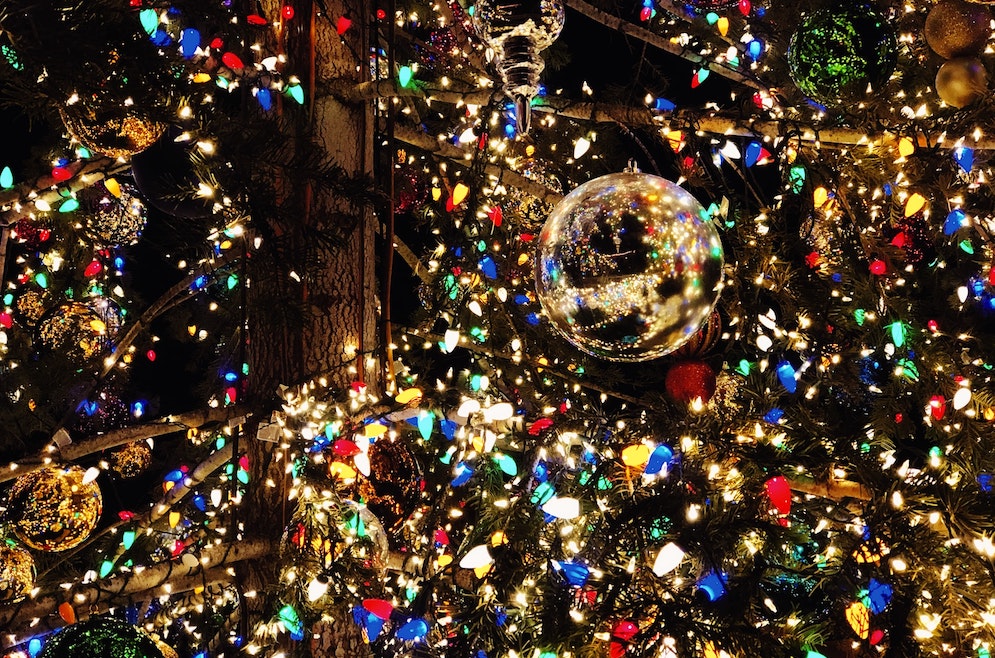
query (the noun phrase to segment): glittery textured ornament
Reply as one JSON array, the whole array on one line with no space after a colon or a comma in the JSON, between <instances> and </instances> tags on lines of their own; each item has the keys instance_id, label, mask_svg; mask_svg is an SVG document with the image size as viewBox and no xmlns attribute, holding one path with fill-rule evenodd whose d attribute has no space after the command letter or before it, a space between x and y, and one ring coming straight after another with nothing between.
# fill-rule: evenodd
<instances>
[{"instance_id":1,"label":"glittery textured ornament","mask_svg":"<svg viewBox=\"0 0 995 658\"><path fill-rule=\"evenodd\" d=\"M673 356L681 358L688 358L706 354L714 348L717 343L722 332L722 321L718 311L713 311L703 326L685 343L673 352Z\"/></svg>"},{"instance_id":2,"label":"glittery textured ornament","mask_svg":"<svg viewBox=\"0 0 995 658\"><path fill-rule=\"evenodd\" d=\"M930 262L935 254L932 242L932 234L922 213L917 213L909 217L903 217L894 223L891 230L892 235L890 239L891 244L900 248L904 251L906 263L912 265L920 264L925 260Z\"/></svg>"},{"instance_id":3,"label":"glittery textured ornament","mask_svg":"<svg viewBox=\"0 0 995 658\"><path fill-rule=\"evenodd\" d=\"M127 158L146 149L157 141L164 131L164 125L140 116L133 110L116 106L109 109L92 107L83 102L60 109L60 113L64 126L71 136L91 151L113 158Z\"/></svg>"},{"instance_id":4,"label":"glittery textured ornament","mask_svg":"<svg viewBox=\"0 0 995 658\"><path fill-rule=\"evenodd\" d=\"M419 465L409 448L403 442L381 439L370 446L368 453L370 464L370 476L360 479L359 486L360 495L370 509L380 520L389 535L394 536L417 507L420 498L422 478Z\"/></svg>"},{"instance_id":5,"label":"glittery textured ornament","mask_svg":"<svg viewBox=\"0 0 995 658\"><path fill-rule=\"evenodd\" d=\"M939 55L948 59L956 57L979 55L983 51L991 31L990 25L991 13L987 7L962 0L940 0L930 11L925 22L924 33L928 45Z\"/></svg>"},{"instance_id":6,"label":"glittery textured ornament","mask_svg":"<svg viewBox=\"0 0 995 658\"><path fill-rule=\"evenodd\" d=\"M703 14L709 12L727 8L735 6L739 4L739 0L685 0L683 3L699 14Z\"/></svg>"},{"instance_id":7,"label":"glittery textured ornament","mask_svg":"<svg viewBox=\"0 0 995 658\"><path fill-rule=\"evenodd\" d=\"M593 355L616 361L643 361L663 356L683 345L708 320L722 286L723 252L717 231L700 203L678 185L655 176L636 172L624 172L600 177L578 187L556 206L539 235L536 262L536 288L541 304L554 327L578 348Z\"/></svg>"},{"instance_id":8,"label":"glittery textured ornament","mask_svg":"<svg viewBox=\"0 0 995 658\"><path fill-rule=\"evenodd\" d=\"M113 471L123 478L133 478L143 473L151 465L152 457L151 450L145 441L138 441L127 445L113 453L111 459L111 464Z\"/></svg>"},{"instance_id":9,"label":"glittery textured ornament","mask_svg":"<svg viewBox=\"0 0 995 658\"><path fill-rule=\"evenodd\" d=\"M108 385L95 394L89 395L84 391L79 392L80 396L86 395L86 399L77 406L77 411L75 420L69 429L73 436L92 436L125 426L131 418L131 411L128 404L118 396L116 392Z\"/></svg>"},{"instance_id":10,"label":"glittery textured ornament","mask_svg":"<svg viewBox=\"0 0 995 658\"><path fill-rule=\"evenodd\" d=\"M84 361L97 355L110 346L110 340L120 326L120 311L112 301L101 298L99 302L90 303L74 302L67 302L47 311L38 323L37 334L40 345L49 350L62 353L73 361Z\"/></svg>"},{"instance_id":11,"label":"glittery textured ornament","mask_svg":"<svg viewBox=\"0 0 995 658\"><path fill-rule=\"evenodd\" d=\"M878 89L890 76L896 65L896 39L894 30L879 13L868 4L844 2L841 6L819 10L805 17L791 38L788 53L788 58L792 80L804 94L823 104L843 103L864 96L868 85Z\"/></svg>"},{"instance_id":12,"label":"glittery textured ornament","mask_svg":"<svg viewBox=\"0 0 995 658\"><path fill-rule=\"evenodd\" d=\"M937 72L935 86L939 97L947 104L957 108L963 108L981 99L987 92L987 73L983 63L976 57L964 57L950 60L944 63Z\"/></svg>"},{"instance_id":13,"label":"glittery textured ornament","mask_svg":"<svg viewBox=\"0 0 995 658\"><path fill-rule=\"evenodd\" d=\"M721 417L734 417L742 411L742 405L739 396L743 381L741 377L725 372L721 372L716 376L715 389L707 404L709 410Z\"/></svg>"},{"instance_id":14,"label":"glittery textured ornament","mask_svg":"<svg viewBox=\"0 0 995 658\"><path fill-rule=\"evenodd\" d=\"M707 404L716 390L717 376L713 368L703 361L691 360L681 362L674 365L668 370L665 380L665 390L669 398L679 403L690 403L697 400Z\"/></svg>"},{"instance_id":15,"label":"glittery textured ornament","mask_svg":"<svg viewBox=\"0 0 995 658\"><path fill-rule=\"evenodd\" d=\"M47 640L38 658L163 658L163 654L153 639L141 629L122 620L111 617L101 616L88 619L63 628Z\"/></svg>"},{"instance_id":16,"label":"glittery textured ornament","mask_svg":"<svg viewBox=\"0 0 995 658\"><path fill-rule=\"evenodd\" d=\"M15 222L11 235L18 243L31 251L38 251L51 237L51 227L48 221L44 219L34 219L27 217L22 217Z\"/></svg>"},{"instance_id":17,"label":"glittery textured ornament","mask_svg":"<svg viewBox=\"0 0 995 658\"><path fill-rule=\"evenodd\" d=\"M821 274L827 275L841 271L846 268L847 253L855 249L859 242L852 224L838 215L817 210L802 223L799 232L800 236L812 250L806 257L806 264Z\"/></svg>"},{"instance_id":18,"label":"glittery textured ornament","mask_svg":"<svg viewBox=\"0 0 995 658\"><path fill-rule=\"evenodd\" d=\"M50 466L18 477L11 489L8 504L17 537L27 545L37 550L56 552L68 550L82 543L96 527L102 511L102 501L100 489L95 482L84 482L85 470L77 466L63 467Z\"/></svg>"},{"instance_id":19,"label":"glittery textured ornament","mask_svg":"<svg viewBox=\"0 0 995 658\"><path fill-rule=\"evenodd\" d=\"M45 313L45 302L46 298L44 294L38 291L32 290L28 290L19 295L15 303L15 307L17 314L17 320L23 325L30 328L35 326Z\"/></svg>"},{"instance_id":20,"label":"glittery textured ornament","mask_svg":"<svg viewBox=\"0 0 995 658\"><path fill-rule=\"evenodd\" d=\"M180 658L179 654L170 646L161 640L155 640L156 647L160 650L163 658Z\"/></svg>"},{"instance_id":21,"label":"glittery textured ornament","mask_svg":"<svg viewBox=\"0 0 995 658\"><path fill-rule=\"evenodd\" d=\"M77 196L84 214L83 227L85 235L100 247L109 247L133 244L138 241L147 220L146 208L138 195L136 188L129 184L114 180L105 182L101 181L79 192Z\"/></svg>"},{"instance_id":22,"label":"glittery textured ornament","mask_svg":"<svg viewBox=\"0 0 995 658\"><path fill-rule=\"evenodd\" d=\"M0 543L0 602L5 603L15 602L28 595L34 584L36 572L33 558L28 551L15 545L10 540Z\"/></svg>"}]
</instances>

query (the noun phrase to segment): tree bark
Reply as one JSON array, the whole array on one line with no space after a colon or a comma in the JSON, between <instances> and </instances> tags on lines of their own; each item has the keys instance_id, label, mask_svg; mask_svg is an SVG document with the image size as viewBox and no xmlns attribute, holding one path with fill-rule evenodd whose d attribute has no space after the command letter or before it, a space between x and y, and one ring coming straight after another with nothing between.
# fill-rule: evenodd
<instances>
[{"instance_id":1,"label":"tree bark","mask_svg":"<svg viewBox=\"0 0 995 658\"><path fill-rule=\"evenodd\" d=\"M281 236L289 244L288 255L308 254L307 261L284 263L282 269L257 274L249 291L263 299L273 292L273 277L288 277L275 283L298 308L289 314L271 307L261 313L260 304L250 301L248 359L251 367L249 399L273 399L280 384L296 385L322 376L334 390L347 388L352 381L363 381L373 390L382 390L376 358L377 283L375 272L375 224L371 210L319 189L282 181L285 195L303 195L301 224ZM373 14L369 0L328 0L323 3L297 2L294 33L287 33L285 44L290 65L308 91L313 136L347 176L370 176L373 169L373 122L370 102L345 103L329 96L316 98L315 91L338 79L355 86L369 78L367 19ZM259 440L252 428L237 438L236 451L247 453L250 463L250 484L238 513L245 536L279 542L292 511L287 456L289 446ZM239 582L261 594L245 601L250 624L270 620L280 603L273 598L279 576L275 559L241 562L236 569ZM369 654L361 635L345 609L333 614L334 622L312 628L311 654L317 658L340 655L358 658ZM304 229L337 228L344 239L340 245L293 243L309 233ZM265 0L262 5L267 15L280 15L281 2ZM352 18L352 26L340 37L335 28L340 16Z\"/></svg>"}]
</instances>

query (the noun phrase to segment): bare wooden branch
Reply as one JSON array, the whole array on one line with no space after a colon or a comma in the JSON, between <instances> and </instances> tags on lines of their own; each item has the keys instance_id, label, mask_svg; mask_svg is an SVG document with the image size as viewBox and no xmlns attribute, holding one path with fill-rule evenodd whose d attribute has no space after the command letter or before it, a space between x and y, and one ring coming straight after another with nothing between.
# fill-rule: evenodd
<instances>
[{"instance_id":1,"label":"bare wooden branch","mask_svg":"<svg viewBox=\"0 0 995 658\"><path fill-rule=\"evenodd\" d=\"M839 502L845 499L851 499L861 501L867 501L871 499L871 491L860 483L846 480L829 479L822 481L817 481L811 478L800 476L785 476L792 490L800 493L823 497Z\"/></svg>"},{"instance_id":2,"label":"bare wooden branch","mask_svg":"<svg viewBox=\"0 0 995 658\"><path fill-rule=\"evenodd\" d=\"M433 278L426 267L421 262L419 258L408 245L394 235L393 243L395 251L408 265L416 276L423 282L427 284L432 282Z\"/></svg>"},{"instance_id":3,"label":"bare wooden branch","mask_svg":"<svg viewBox=\"0 0 995 658\"><path fill-rule=\"evenodd\" d=\"M24 206L41 199L50 205L54 205L64 199L66 194L78 191L130 168L129 163L109 158L102 157L90 160L76 162L65 166L72 174L72 179L57 183L51 176L44 176L30 183L25 183L5 191L0 191L0 210L17 212ZM9 220L0 223L9 224Z\"/></svg>"},{"instance_id":4,"label":"bare wooden branch","mask_svg":"<svg viewBox=\"0 0 995 658\"><path fill-rule=\"evenodd\" d=\"M702 56L688 50L664 37L642 27L628 22L595 7L582 0L566 0L566 6L610 28L635 38L666 52L673 54L698 65L731 80L755 89L764 88L758 81L734 69L711 62Z\"/></svg>"},{"instance_id":5,"label":"bare wooden branch","mask_svg":"<svg viewBox=\"0 0 995 658\"><path fill-rule=\"evenodd\" d=\"M136 441L197 427L210 423L230 420L244 414L245 410L239 406L200 410L166 417L146 424L125 427L69 444L59 449L54 446L43 450L28 458L11 464L0 472L0 482L8 481L26 473L37 470L54 461L73 461L88 455Z\"/></svg>"},{"instance_id":6,"label":"bare wooden branch","mask_svg":"<svg viewBox=\"0 0 995 658\"><path fill-rule=\"evenodd\" d=\"M460 149L450 144L408 127L399 126L395 128L395 138L400 141L456 162L466 166L470 164L471 153ZM547 203L556 203L563 195L512 171L493 164L487 164L484 171L494 178L497 184L505 184L515 187L532 195Z\"/></svg>"},{"instance_id":7,"label":"bare wooden branch","mask_svg":"<svg viewBox=\"0 0 995 658\"><path fill-rule=\"evenodd\" d=\"M16 629L24 630L29 625L33 630L39 625L51 628L62 625L56 611L61 603L68 602L84 617L91 606L126 601L128 596L161 589L156 595L192 589L209 581L220 582L228 565L243 561L261 558L271 554L277 549L273 542L262 540L251 540L211 546L200 552L198 565L192 568L179 561L170 561L135 571L127 575L121 575L66 589L60 587L20 603L0 606L0 628L5 631L4 640L5 646L18 645ZM14 633L13 638L6 633Z\"/></svg>"}]
</instances>

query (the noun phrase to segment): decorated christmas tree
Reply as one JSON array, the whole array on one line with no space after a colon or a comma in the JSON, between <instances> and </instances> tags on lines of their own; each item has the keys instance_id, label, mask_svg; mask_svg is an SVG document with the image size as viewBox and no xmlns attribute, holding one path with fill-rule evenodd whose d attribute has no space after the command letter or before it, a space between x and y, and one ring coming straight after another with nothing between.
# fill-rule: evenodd
<instances>
[{"instance_id":1,"label":"decorated christmas tree","mask_svg":"<svg viewBox=\"0 0 995 658\"><path fill-rule=\"evenodd\" d=\"M995 282L992 99L987 87L993 18L985 2L872 2L519 0L455 2L7 0L0 7L0 103L6 135L0 154L0 530L0 643L9 658L286 656L500 658L988 657L995 641Z\"/></svg>"}]
</instances>

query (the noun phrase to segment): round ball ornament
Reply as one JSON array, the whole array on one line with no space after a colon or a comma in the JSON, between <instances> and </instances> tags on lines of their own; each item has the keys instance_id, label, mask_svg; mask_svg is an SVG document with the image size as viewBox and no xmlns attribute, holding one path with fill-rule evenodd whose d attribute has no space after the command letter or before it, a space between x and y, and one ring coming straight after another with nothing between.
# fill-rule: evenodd
<instances>
[{"instance_id":1,"label":"round ball ornament","mask_svg":"<svg viewBox=\"0 0 995 658\"><path fill-rule=\"evenodd\" d=\"M925 22L924 33L927 43L934 52L947 59L956 57L980 55L991 33L990 23L991 13L987 7L962 0L940 0L930 11Z\"/></svg>"},{"instance_id":2,"label":"round ball ornament","mask_svg":"<svg viewBox=\"0 0 995 658\"><path fill-rule=\"evenodd\" d=\"M89 187L77 194L85 218L83 222L83 230L87 237L100 247L110 247L134 244L139 238L146 224L147 218L146 209L134 186L108 178Z\"/></svg>"},{"instance_id":3,"label":"round ball ornament","mask_svg":"<svg viewBox=\"0 0 995 658\"><path fill-rule=\"evenodd\" d=\"M65 627L49 638L45 644L38 658L163 658L163 654L155 641L143 630L123 620L105 616L98 616Z\"/></svg>"},{"instance_id":4,"label":"round ball ornament","mask_svg":"<svg viewBox=\"0 0 995 658\"><path fill-rule=\"evenodd\" d=\"M414 455L404 442L381 439L370 445L367 453L370 464L370 475L359 479L359 493L371 512L382 524L389 536L394 537L418 506L421 493L422 476L420 466Z\"/></svg>"},{"instance_id":5,"label":"round ball ornament","mask_svg":"<svg viewBox=\"0 0 995 658\"><path fill-rule=\"evenodd\" d=\"M123 478L127 479L137 477L148 469L152 461L151 449L145 441L138 441L127 445L112 454L111 465L113 471Z\"/></svg>"},{"instance_id":6,"label":"round ball ornament","mask_svg":"<svg viewBox=\"0 0 995 658\"><path fill-rule=\"evenodd\" d=\"M717 344L722 332L722 320L718 311L713 311L703 326L686 342L671 354L676 357L687 358L702 356L712 350Z\"/></svg>"},{"instance_id":7,"label":"round ball ornament","mask_svg":"<svg viewBox=\"0 0 995 658\"><path fill-rule=\"evenodd\" d=\"M73 361L85 361L97 355L109 345L110 329L107 321L100 312L91 305L71 300L47 311L38 323L37 334L40 345L45 349L63 354Z\"/></svg>"},{"instance_id":8,"label":"round ball ornament","mask_svg":"<svg viewBox=\"0 0 995 658\"><path fill-rule=\"evenodd\" d=\"M944 63L937 72L935 86L939 97L947 104L957 108L963 108L981 99L987 92L987 73L983 63L976 57L964 57L950 60Z\"/></svg>"},{"instance_id":9,"label":"round ball ornament","mask_svg":"<svg viewBox=\"0 0 995 658\"><path fill-rule=\"evenodd\" d=\"M702 14L735 6L739 4L739 0L687 0L683 3L697 14Z\"/></svg>"},{"instance_id":10,"label":"round ball ornament","mask_svg":"<svg viewBox=\"0 0 995 658\"><path fill-rule=\"evenodd\" d=\"M587 353L613 361L646 361L668 354L687 342L709 318L722 288L723 252L718 233L703 207L689 192L662 178L633 170L599 177L578 187L556 205L539 235L536 258L536 285L538 297L553 326L571 343Z\"/></svg>"},{"instance_id":11,"label":"round ball ornament","mask_svg":"<svg viewBox=\"0 0 995 658\"><path fill-rule=\"evenodd\" d=\"M843 103L863 96L868 86L879 87L888 80L895 67L897 59L897 44L894 30L880 13L868 4L858 2L819 10L805 17L791 38L788 51L788 60L791 78L802 92L818 102L830 105Z\"/></svg>"},{"instance_id":12,"label":"round ball ornament","mask_svg":"<svg viewBox=\"0 0 995 658\"><path fill-rule=\"evenodd\" d=\"M29 552L9 540L0 544L0 603L9 603L18 601L28 595L34 585L36 572L33 558Z\"/></svg>"},{"instance_id":13,"label":"round ball ornament","mask_svg":"<svg viewBox=\"0 0 995 658\"><path fill-rule=\"evenodd\" d=\"M714 369L705 362L696 360L691 360L677 363L668 370L665 379L665 392L673 400L680 403L691 403L697 400L707 404L715 392L717 384L717 375Z\"/></svg>"},{"instance_id":14,"label":"round ball ornament","mask_svg":"<svg viewBox=\"0 0 995 658\"><path fill-rule=\"evenodd\" d=\"M27 290L20 295L15 302L15 306L17 313L17 317L20 323L27 327L34 327L44 314L46 310L45 304L46 300L46 296L41 292L33 290Z\"/></svg>"},{"instance_id":15,"label":"round ball ornament","mask_svg":"<svg viewBox=\"0 0 995 658\"><path fill-rule=\"evenodd\" d=\"M14 531L18 538L28 546L37 550L53 552L65 551L82 543L96 527L102 512L102 500L100 490L96 482L86 480L86 472L78 466L62 467L50 466L21 476L15 480L10 492L8 506L13 517Z\"/></svg>"},{"instance_id":16,"label":"round ball ornament","mask_svg":"<svg viewBox=\"0 0 995 658\"><path fill-rule=\"evenodd\" d=\"M81 102L62 109L60 113L65 128L74 139L91 151L112 158L127 158L146 149L156 142L164 131L164 125L142 116L132 110L115 107L108 109L101 109Z\"/></svg>"}]
</instances>

